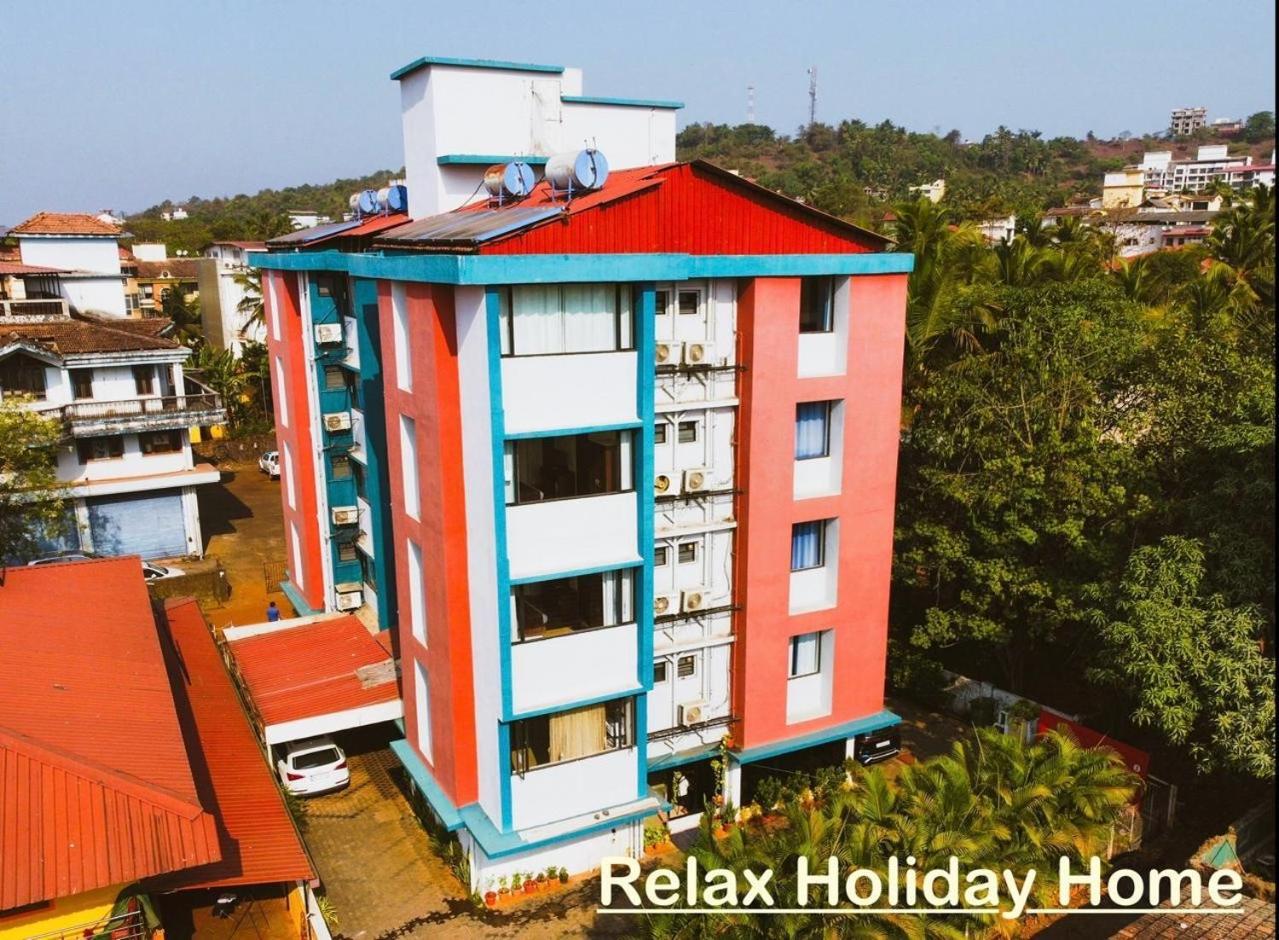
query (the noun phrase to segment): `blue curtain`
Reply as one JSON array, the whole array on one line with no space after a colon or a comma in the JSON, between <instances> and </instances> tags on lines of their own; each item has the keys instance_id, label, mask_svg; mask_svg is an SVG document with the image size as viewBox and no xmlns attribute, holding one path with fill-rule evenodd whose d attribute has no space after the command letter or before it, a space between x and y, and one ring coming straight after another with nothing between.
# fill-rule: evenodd
<instances>
[{"instance_id":1,"label":"blue curtain","mask_svg":"<svg viewBox=\"0 0 1279 940\"><path fill-rule=\"evenodd\" d=\"M795 571L818 567L823 564L823 524L819 521L794 524L792 531L791 571Z\"/></svg>"},{"instance_id":2,"label":"blue curtain","mask_svg":"<svg viewBox=\"0 0 1279 940\"><path fill-rule=\"evenodd\" d=\"M829 402L809 402L797 404L795 459L799 460L824 457L828 455L828 432Z\"/></svg>"}]
</instances>

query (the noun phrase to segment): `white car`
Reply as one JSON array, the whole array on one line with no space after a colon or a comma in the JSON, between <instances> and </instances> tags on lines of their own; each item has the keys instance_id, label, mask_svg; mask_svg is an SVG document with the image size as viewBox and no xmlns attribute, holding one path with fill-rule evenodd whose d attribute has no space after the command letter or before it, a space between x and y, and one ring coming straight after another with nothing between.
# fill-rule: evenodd
<instances>
[{"instance_id":1,"label":"white car","mask_svg":"<svg viewBox=\"0 0 1279 940\"><path fill-rule=\"evenodd\" d=\"M68 551L47 556L28 562L28 566L40 566L63 562L101 559L107 557L90 552ZM177 577L186 574L184 570L176 567L160 565L145 560L140 563L145 581L149 582L161 579Z\"/></svg>"},{"instance_id":2,"label":"white car","mask_svg":"<svg viewBox=\"0 0 1279 940\"><path fill-rule=\"evenodd\" d=\"M157 580L183 576L186 572L182 569L176 567L160 565L146 561L142 561L142 570L145 581L149 582Z\"/></svg>"},{"instance_id":3,"label":"white car","mask_svg":"<svg viewBox=\"0 0 1279 940\"><path fill-rule=\"evenodd\" d=\"M270 478L276 479L280 476L279 459L279 455L278 451L270 451L262 454L258 462L259 467L263 472L267 473Z\"/></svg>"},{"instance_id":4,"label":"white car","mask_svg":"<svg viewBox=\"0 0 1279 940\"><path fill-rule=\"evenodd\" d=\"M323 736L285 743L281 746L277 769L280 780L287 791L297 795L310 796L345 788L351 782L345 754L330 737Z\"/></svg>"}]
</instances>

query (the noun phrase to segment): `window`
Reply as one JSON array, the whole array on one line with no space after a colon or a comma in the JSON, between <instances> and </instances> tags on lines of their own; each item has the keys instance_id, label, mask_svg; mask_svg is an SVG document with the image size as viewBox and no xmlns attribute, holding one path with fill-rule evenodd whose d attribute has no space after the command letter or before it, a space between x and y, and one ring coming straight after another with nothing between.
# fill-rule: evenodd
<instances>
[{"instance_id":1,"label":"window","mask_svg":"<svg viewBox=\"0 0 1279 940\"><path fill-rule=\"evenodd\" d=\"M141 433L138 436L140 450L144 454L154 454L178 452L182 450L182 442L181 433L176 430Z\"/></svg>"},{"instance_id":2,"label":"window","mask_svg":"<svg viewBox=\"0 0 1279 940\"><path fill-rule=\"evenodd\" d=\"M365 468L356 461L352 461L348 460L348 465L351 470L351 474L354 481L356 494L358 498L367 500L366 475Z\"/></svg>"},{"instance_id":3,"label":"window","mask_svg":"<svg viewBox=\"0 0 1279 940\"><path fill-rule=\"evenodd\" d=\"M327 390L344 390L347 386L346 370L339 366L332 365L324 366L324 388Z\"/></svg>"},{"instance_id":4,"label":"window","mask_svg":"<svg viewBox=\"0 0 1279 940\"><path fill-rule=\"evenodd\" d=\"M666 290L657 290L655 293L655 313L659 316L667 314L669 310L670 300L670 292Z\"/></svg>"},{"instance_id":5,"label":"window","mask_svg":"<svg viewBox=\"0 0 1279 940\"><path fill-rule=\"evenodd\" d=\"M24 355L17 354L0 361L0 390L5 394L27 395L39 400L44 400L46 395L45 376L45 367L43 363Z\"/></svg>"},{"instance_id":6,"label":"window","mask_svg":"<svg viewBox=\"0 0 1279 940\"><path fill-rule=\"evenodd\" d=\"M678 544L678 562L682 564L696 563L697 559L697 554L698 544L694 541L688 541Z\"/></svg>"},{"instance_id":7,"label":"window","mask_svg":"<svg viewBox=\"0 0 1279 940\"><path fill-rule=\"evenodd\" d=\"M426 622L424 577L422 549L416 542L408 539L407 567L410 608L410 623L412 636L421 644L426 645Z\"/></svg>"},{"instance_id":8,"label":"window","mask_svg":"<svg viewBox=\"0 0 1279 940\"><path fill-rule=\"evenodd\" d=\"M668 423L664 421L660 421L655 425L654 432L654 445L662 445L667 442L668 430Z\"/></svg>"},{"instance_id":9,"label":"window","mask_svg":"<svg viewBox=\"0 0 1279 940\"><path fill-rule=\"evenodd\" d=\"M677 441L681 444L690 443L695 443L698 439L698 421L682 421L678 423Z\"/></svg>"},{"instance_id":10,"label":"window","mask_svg":"<svg viewBox=\"0 0 1279 940\"><path fill-rule=\"evenodd\" d=\"M281 449L284 487L287 504L291 510L296 510L294 474L294 461L291 445L286 440Z\"/></svg>"},{"instance_id":11,"label":"window","mask_svg":"<svg viewBox=\"0 0 1279 940\"><path fill-rule=\"evenodd\" d=\"M801 279L800 312L800 333L829 332L833 331L834 289L834 277L806 277Z\"/></svg>"},{"instance_id":12,"label":"window","mask_svg":"<svg viewBox=\"0 0 1279 940\"><path fill-rule=\"evenodd\" d=\"M678 291L678 312L682 315L697 315L700 307L700 293L697 291Z\"/></svg>"},{"instance_id":13,"label":"window","mask_svg":"<svg viewBox=\"0 0 1279 940\"><path fill-rule=\"evenodd\" d=\"M85 464L95 460L114 459L123 457L123 436L105 436L84 438L77 441L77 447L80 463Z\"/></svg>"},{"instance_id":14,"label":"window","mask_svg":"<svg viewBox=\"0 0 1279 940\"><path fill-rule=\"evenodd\" d=\"M677 668L676 673L678 678L686 678L693 677L696 673L696 658L691 655L679 657L677 661Z\"/></svg>"},{"instance_id":15,"label":"window","mask_svg":"<svg viewBox=\"0 0 1279 940\"><path fill-rule=\"evenodd\" d=\"M331 458L331 479L347 479L352 477L352 466L350 458L344 455L336 455Z\"/></svg>"},{"instance_id":16,"label":"window","mask_svg":"<svg viewBox=\"0 0 1279 940\"><path fill-rule=\"evenodd\" d=\"M628 284L561 284L516 286L501 294L501 354L510 356L605 352L633 349L632 292Z\"/></svg>"},{"instance_id":17,"label":"window","mask_svg":"<svg viewBox=\"0 0 1279 940\"><path fill-rule=\"evenodd\" d=\"M793 524L792 532L791 571L798 571L822 567L825 562L825 536L826 520Z\"/></svg>"},{"instance_id":18,"label":"window","mask_svg":"<svg viewBox=\"0 0 1279 940\"><path fill-rule=\"evenodd\" d=\"M362 580L371 590L376 592L378 585L376 577L375 566L372 559L362 553L358 556L361 569Z\"/></svg>"},{"instance_id":19,"label":"window","mask_svg":"<svg viewBox=\"0 0 1279 940\"><path fill-rule=\"evenodd\" d=\"M135 386L136 394L140 396L148 396L154 394L155 375L154 366L134 366L132 370Z\"/></svg>"},{"instance_id":20,"label":"window","mask_svg":"<svg viewBox=\"0 0 1279 940\"><path fill-rule=\"evenodd\" d=\"M401 415L400 421L401 457L405 512L415 520L419 520L420 508L420 496L418 482L417 444L415 422L411 417Z\"/></svg>"},{"instance_id":21,"label":"window","mask_svg":"<svg viewBox=\"0 0 1279 940\"><path fill-rule=\"evenodd\" d=\"M282 360L280 356L276 356L272 373L278 387L275 398L278 405L278 415L281 426L288 428L288 400L285 393L286 387Z\"/></svg>"},{"instance_id":22,"label":"window","mask_svg":"<svg viewBox=\"0 0 1279 940\"><path fill-rule=\"evenodd\" d=\"M789 659L788 678L794 679L819 673L821 666L821 632L812 632L791 637L789 643Z\"/></svg>"},{"instance_id":23,"label":"window","mask_svg":"<svg viewBox=\"0 0 1279 940\"><path fill-rule=\"evenodd\" d=\"M516 504L629 491L633 487L631 454L632 432L612 431L577 435L525 439L509 442L507 446L508 467L507 504Z\"/></svg>"},{"instance_id":24,"label":"window","mask_svg":"<svg viewBox=\"0 0 1279 940\"><path fill-rule=\"evenodd\" d=\"M71 373L74 399L78 400L93 399L93 369L73 369Z\"/></svg>"},{"instance_id":25,"label":"window","mask_svg":"<svg viewBox=\"0 0 1279 940\"><path fill-rule=\"evenodd\" d=\"M802 460L826 457L830 455L830 433L831 401L798 403L796 411L796 427L795 460Z\"/></svg>"},{"instance_id":26,"label":"window","mask_svg":"<svg viewBox=\"0 0 1279 940\"><path fill-rule=\"evenodd\" d=\"M351 541L338 542L338 551L337 553L339 562L352 562L357 560L357 553L355 543Z\"/></svg>"},{"instance_id":27,"label":"window","mask_svg":"<svg viewBox=\"0 0 1279 940\"><path fill-rule=\"evenodd\" d=\"M668 661L662 660L654 663L653 674L653 681L654 685L665 683L669 679L668 665Z\"/></svg>"},{"instance_id":28,"label":"window","mask_svg":"<svg viewBox=\"0 0 1279 940\"><path fill-rule=\"evenodd\" d=\"M415 721L419 751L428 761L432 760L432 736L429 691L426 671L421 662L415 662L416 683L415 698L416 707L415 712Z\"/></svg>"},{"instance_id":29,"label":"window","mask_svg":"<svg viewBox=\"0 0 1279 940\"><path fill-rule=\"evenodd\" d=\"M633 698L624 698L549 715L515 721L511 726L511 766L514 773L521 775L535 768L588 757L633 746L635 736Z\"/></svg>"},{"instance_id":30,"label":"window","mask_svg":"<svg viewBox=\"0 0 1279 940\"><path fill-rule=\"evenodd\" d=\"M405 283L396 281L391 284L391 301L393 320L393 338L396 380L397 387L404 391L411 391L413 382L409 322Z\"/></svg>"},{"instance_id":31,"label":"window","mask_svg":"<svg viewBox=\"0 0 1279 940\"><path fill-rule=\"evenodd\" d=\"M669 549L664 546L655 547L654 556L654 566L659 568L664 567L669 563Z\"/></svg>"},{"instance_id":32,"label":"window","mask_svg":"<svg viewBox=\"0 0 1279 940\"><path fill-rule=\"evenodd\" d=\"M518 641L555 637L577 632L628 623L633 620L635 580L630 569L516 585L512 590Z\"/></svg>"},{"instance_id":33,"label":"window","mask_svg":"<svg viewBox=\"0 0 1279 940\"><path fill-rule=\"evenodd\" d=\"M288 573L292 581L299 589L303 589L303 574L301 560L301 539L299 530L296 522L290 522L289 541L290 567Z\"/></svg>"}]
</instances>

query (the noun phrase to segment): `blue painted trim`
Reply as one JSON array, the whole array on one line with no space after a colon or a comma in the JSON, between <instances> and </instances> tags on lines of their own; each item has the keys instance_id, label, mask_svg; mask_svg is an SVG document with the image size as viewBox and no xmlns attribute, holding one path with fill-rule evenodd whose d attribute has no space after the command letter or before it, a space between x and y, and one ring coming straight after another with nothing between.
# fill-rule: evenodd
<instances>
[{"instance_id":1,"label":"blue painted trim","mask_svg":"<svg viewBox=\"0 0 1279 940\"><path fill-rule=\"evenodd\" d=\"M504 437L507 441L590 434L592 433L638 429L645 425L641 420L636 420L581 427L564 427L532 431L507 433Z\"/></svg>"},{"instance_id":2,"label":"blue painted trim","mask_svg":"<svg viewBox=\"0 0 1279 940\"><path fill-rule=\"evenodd\" d=\"M507 582L512 586L543 582L573 577L577 577L610 571L636 568L646 564L646 559L640 558L634 560L571 570L563 572L553 572L518 578L510 578ZM639 603L638 596L635 603Z\"/></svg>"},{"instance_id":3,"label":"blue painted trim","mask_svg":"<svg viewBox=\"0 0 1279 940\"><path fill-rule=\"evenodd\" d=\"M429 805L449 832L453 832L462 828L464 824L463 818L458 809L439 786L430 771L406 740L401 739L390 742L391 749L417 787L421 790Z\"/></svg>"},{"instance_id":4,"label":"blue painted trim","mask_svg":"<svg viewBox=\"0 0 1279 940\"><path fill-rule=\"evenodd\" d=\"M891 711L883 710L874 714L830 728L793 738L745 749L732 754L733 759L742 764L750 763L867 732L875 731L901 723L901 718Z\"/></svg>"},{"instance_id":5,"label":"blue painted trim","mask_svg":"<svg viewBox=\"0 0 1279 940\"><path fill-rule=\"evenodd\" d=\"M507 155L485 154L445 154L437 157L437 165L481 165L488 166L518 161L533 165L542 165L547 164L549 157L540 155Z\"/></svg>"},{"instance_id":6,"label":"blue painted trim","mask_svg":"<svg viewBox=\"0 0 1279 940\"><path fill-rule=\"evenodd\" d=\"M650 99L598 96L579 96L561 95L561 102L569 104L600 105L678 110L685 107L683 102L671 100Z\"/></svg>"},{"instance_id":7,"label":"blue painted trim","mask_svg":"<svg viewBox=\"0 0 1279 940\"><path fill-rule=\"evenodd\" d=\"M504 481L505 477L504 444L505 421L503 407L500 344L500 291L491 287L486 291L485 306L489 388L492 495L494 507L495 562L500 700L497 765L500 783L501 823L503 831L510 831L513 824L511 783L510 734L509 722L513 709L510 592L509 565Z\"/></svg>"},{"instance_id":8,"label":"blue painted trim","mask_svg":"<svg viewBox=\"0 0 1279 940\"><path fill-rule=\"evenodd\" d=\"M683 280L712 277L760 277L897 274L912 272L915 258L910 253L888 252L794 255L587 254L565 255L450 255L421 253L391 254L346 254L334 251L278 253L256 253L249 263L255 267L277 270L324 270L347 271L353 276L449 284L501 285L510 284Z\"/></svg>"},{"instance_id":9,"label":"blue painted trim","mask_svg":"<svg viewBox=\"0 0 1279 940\"><path fill-rule=\"evenodd\" d=\"M639 685L634 687L617 690L583 699L574 700L545 707L521 712L512 716L511 721L516 721L560 713L642 694L645 690Z\"/></svg>"},{"instance_id":10,"label":"blue painted trim","mask_svg":"<svg viewBox=\"0 0 1279 940\"><path fill-rule=\"evenodd\" d=\"M477 804L471 804L461 808L460 813L467 829L490 860L581 839L604 830L615 828L652 815L657 809L646 808L604 818L587 826L540 839L525 840L513 832L500 832Z\"/></svg>"},{"instance_id":11,"label":"blue painted trim","mask_svg":"<svg viewBox=\"0 0 1279 940\"><path fill-rule=\"evenodd\" d=\"M641 797L648 791L646 760L648 731L647 694L652 690L654 630L654 590L655 514L654 465L655 389L656 377L655 368L649 365L655 362L655 284L647 283L639 288L638 309L633 317L639 366L636 371L636 408L641 421L636 474L638 549L643 562L637 587L637 618L638 626L637 680L642 690L635 698L635 732L642 759L638 763L638 792Z\"/></svg>"},{"instance_id":12,"label":"blue painted trim","mask_svg":"<svg viewBox=\"0 0 1279 940\"><path fill-rule=\"evenodd\" d=\"M649 762L647 767L648 773L655 773L709 759L715 756L719 749L719 743L712 743L689 751L679 752L665 756Z\"/></svg>"},{"instance_id":13,"label":"blue painted trim","mask_svg":"<svg viewBox=\"0 0 1279 940\"><path fill-rule=\"evenodd\" d=\"M289 578L280 583L280 588L296 612L297 616L310 616L320 612L309 606L298 589Z\"/></svg>"},{"instance_id":14,"label":"blue painted trim","mask_svg":"<svg viewBox=\"0 0 1279 940\"><path fill-rule=\"evenodd\" d=\"M389 74L392 80L399 80L408 75L423 68L433 65L465 68L550 73L562 73L566 70L563 66L514 62L499 60L428 56L423 56Z\"/></svg>"}]
</instances>

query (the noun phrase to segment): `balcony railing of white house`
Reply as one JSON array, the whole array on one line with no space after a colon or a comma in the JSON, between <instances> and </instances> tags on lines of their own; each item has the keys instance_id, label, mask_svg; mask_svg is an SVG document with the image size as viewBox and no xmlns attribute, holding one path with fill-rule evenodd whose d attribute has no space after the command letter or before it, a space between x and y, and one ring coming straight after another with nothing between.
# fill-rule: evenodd
<instances>
[{"instance_id":1,"label":"balcony railing of white house","mask_svg":"<svg viewBox=\"0 0 1279 940\"><path fill-rule=\"evenodd\" d=\"M75 402L62 407L62 416L74 434L99 433L136 425L157 426L206 425L220 423L227 419L221 396L189 378L185 378L186 391L180 395L158 396L106 401L91 400Z\"/></svg>"}]
</instances>

